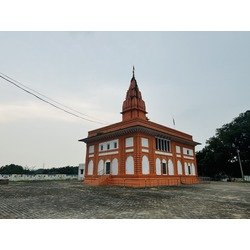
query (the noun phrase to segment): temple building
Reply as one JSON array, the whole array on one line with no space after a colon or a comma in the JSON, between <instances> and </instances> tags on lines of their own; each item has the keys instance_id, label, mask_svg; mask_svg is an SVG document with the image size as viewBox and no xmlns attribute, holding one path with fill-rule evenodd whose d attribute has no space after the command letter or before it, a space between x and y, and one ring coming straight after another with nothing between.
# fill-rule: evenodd
<instances>
[{"instance_id":1,"label":"temple building","mask_svg":"<svg viewBox=\"0 0 250 250\"><path fill-rule=\"evenodd\" d=\"M193 184L198 182L197 170L195 152L195 146L199 144L193 140L192 136L177 130L149 121L147 114L146 107L134 75L134 68L133 75L124 101L122 107L122 121L117 123L94 130L88 132L88 137L80 140L86 143L87 151L86 149L85 176L84 183L91 185L114 185L138 187L168 185Z\"/></svg>"}]
</instances>

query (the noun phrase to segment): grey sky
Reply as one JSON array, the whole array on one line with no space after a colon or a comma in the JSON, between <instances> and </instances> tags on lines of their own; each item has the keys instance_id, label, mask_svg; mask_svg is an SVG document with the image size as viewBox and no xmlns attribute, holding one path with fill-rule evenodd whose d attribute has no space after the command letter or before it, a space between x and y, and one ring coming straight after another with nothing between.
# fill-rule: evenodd
<instances>
[{"instance_id":1,"label":"grey sky","mask_svg":"<svg viewBox=\"0 0 250 250\"><path fill-rule=\"evenodd\" d=\"M133 64L136 69L135 73L138 84L145 102L150 120L173 128L172 116L176 123L176 129L193 135L193 139L202 143L197 149L201 149L208 138L214 135L216 129L248 109L250 105L250 32L244 32L0 32L0 72L8 75L36 90L54 99L91 116L113 123L121 120L120 110L131 78ZM12 163L41 167L44 163L46 167L73 165L84 162L85 154L85 145L77 140L87 136L87 131L100 127L101 125L82 121L53 108L5 82L0 79L0 166Z\"/></svg>"}]
</instances>

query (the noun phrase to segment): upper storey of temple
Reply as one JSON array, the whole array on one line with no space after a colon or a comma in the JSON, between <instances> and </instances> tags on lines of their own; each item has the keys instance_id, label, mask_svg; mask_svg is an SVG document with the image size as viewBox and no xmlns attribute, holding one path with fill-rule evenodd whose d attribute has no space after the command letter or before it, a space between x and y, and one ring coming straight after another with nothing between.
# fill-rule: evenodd
<instances>
[{"instance_id":1,"label":"upper storey of temple","mask_svg":"<svg viewBox=\"0 0 250 250\"><path fill-rule=\"evenodd\" d=\"M190 145L194 146L199 144L193 140L191 135L182 132L150 121L149 120L146 115L147 114L146 110L145 103L142 98L141 92L139 90L134 74L134 67L133 70L133 74L128 91L127 90L126 98L123 103L122 112L122 121L117 123L112 124L104 127L93 130L88 132L88 137L79 141L87 142L99 140L103 140L109 138L113 138L128 133L133 133L137 131L151 135L157 137L166 138Z\"/></svg>"},{"instance_id":2,"label":"upper storey of temple","mask_svg":"<svg viewBox=\"0 0 250 250\"><path fill-rule=\"evenodd\" d=\"M122 110L121 115L122 113L122 121L127 121L136 118L140 118L144 120L147 120L146 114L147 114L146 110L145 103L142 98L142 96L137 84L137 82L134 75L134 67L133 69L133 75L130 84L130 86L127 92L125 101L123 103Z\"/></svg>"}]
</instances>

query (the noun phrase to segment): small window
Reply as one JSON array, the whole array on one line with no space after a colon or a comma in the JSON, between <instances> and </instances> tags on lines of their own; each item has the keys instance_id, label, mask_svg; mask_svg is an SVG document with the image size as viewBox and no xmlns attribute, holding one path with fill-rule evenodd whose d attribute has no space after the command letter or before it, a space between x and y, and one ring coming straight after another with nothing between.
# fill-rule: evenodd
<instances>
[{"instance_id":1,"label":"small window","mask_svg":"<svg viewBox=\"0 0 250 250\"><path fill-rule=\"evenodd\" d=\"M81 169L80 172L81 175L83 175L83 169Z\"/></svg>"},{"instance_id":2,"label":"small window","mask_svg":"<svg viewBox=\"0 0 250 250\"><path fill-rule=\"evenodd\" d=\"M107 144L107 150L111 149L110 148L110 144Z\"/></svg>"},{"instance_id":3,"label":"small window","mask_svg":"<svg viewBox=\"0 0 250 250\"><path fill-rule=\"evenodd\" d=\"M89 154L95 153L94 152L94 145L90 146L89 147Z\"/></svg>"},{"instance_id":4,"label":"small window","mask_svg":"<svg viewBox=\"0 0 250 250\"><path fill-rule=\"evenodd\" d=\"M181 150L180 146L176 146L176 153L181 153Z\"/></svg>"},{"instance_id":5,"label":"small window","mask_svg":"<svg viewBox=\"0 0 250 250\"><path fill-rule=\"evenodd\" d=\"M170 152L170 141L166 139L156 138L155 139L156 150L164 151L169 152Z\"/></svg>"},{"instance_id":6,"label":"small window","mask_svg":"<svg viewBox=\"0 0 250 250\"><path fill-rule=\"evenodd\" d=\"M188 174L191 175L191 167L192 166L188 165Z\"/></svg>"},{"instance_id":7,"label":"small window","mask_svg":"<svg viewBox=\"0 0 250 250\"><path fill-rule=\"evenodd\" d=\"M189 155L189 150L187 150L187 155Z\"/></svg>"},{"instance_id":8,"label":"small window","mask_svg":"<svg viewBox=\"0 0 250 250\"><path fill-rule=\"evenodd\" d=\"M167 174L167 172L166 163L162 163L162 172L163 174Z\"/></svg>"},{"instance_id":9,"label":"small window","mask_svg":"<svg viewBox=\"0 0 250 250\"><path fill-rule=\"evenodd\" d=\"M103 146L102 144L100 148L101 150L102 152L103 150Z\"/></svg>"},{"instance_id":10,"label":"small window","mask_svg":"<svg viewBox=\"0 0 250 250\"><path fill-rule=\"evenodd\" d=\"M114 142L114 148L117 148L117 142Z\"/></svg>"},{"instance_id":11,"label":"small window","mask_svg":"<svg viewBox=\"0 0 250 250\"><path fill-rule=\"evenodd\" d=\"M146 138L141 138L142 147L148 147L148 139Z\"/></svg>"},{"instance_id":12,"label":"small window","mask_svg":"<svg viewBox=\"0 0 250 250\"><path fill-rule=\"evenodd\" d=\"M133 147L133 137L129 137L131 138L126 138L125 145L127 147Z\"/></svg>"}]
</instances>

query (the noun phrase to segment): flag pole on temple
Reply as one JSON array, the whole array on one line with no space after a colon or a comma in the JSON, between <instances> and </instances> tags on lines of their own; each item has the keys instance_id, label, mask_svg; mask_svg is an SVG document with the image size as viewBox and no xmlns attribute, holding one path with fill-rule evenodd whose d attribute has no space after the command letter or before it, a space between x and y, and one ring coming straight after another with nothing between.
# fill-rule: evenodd
<instances>
[{"instance_id":1,"label":"flag pole on temple","mask_svg":"<svg viewBox=\"0 0 250 250\"><path fill-rule=\"evenodd\" d=\"M174 117L172 117L173 121L173 126L175 129L175 124L176 126L175 121Z\"/></svg>"}]
</instances>

